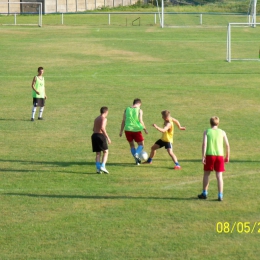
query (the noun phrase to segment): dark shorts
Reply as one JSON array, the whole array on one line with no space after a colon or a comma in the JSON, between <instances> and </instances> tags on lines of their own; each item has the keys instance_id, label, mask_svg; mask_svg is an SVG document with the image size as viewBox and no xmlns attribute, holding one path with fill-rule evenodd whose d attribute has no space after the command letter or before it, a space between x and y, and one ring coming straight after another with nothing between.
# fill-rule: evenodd
<instances>
[{"instance_id":1,"label":"dark shorts","mask_svg":"<svg viewBox=\"0 0 260 260\"><path fill-rule=\"evenodd\" d=\"M99 133L93 133L91 137L92 141L92 146L93 152L100 152L106 150L108 150L108 147L106 138L103 134Z\"/></svg>"},{"instance_id":2,"label":"dark shorts","mask_svg":"<svg viewBox=\"0 0 260 260\"><path fill-rule=\"evenodd\" d=\"M165 149L172 149L172 144L169 142L165 142L160 139L156 141L155 144L159 145L160 148L165 147Z\"/></svg>"},{"instance_id":3,"label":"dark shorts","mask_svg":"<svg viewBox=\"0 0 260 260\"><path fill-rule=\"evenodd\" d=\"M132 142L134 140L136 142L142 142L144 139L142 135L142 132L141 131L137 132L125 131L125 135L128 142Z\"/></svg>"},{"instance_id":4,"label":"dark shorts","mask_svg":"<svg viewBox=\"0 0 260 260\"><path fill-rule=\"evenodd\" d=\"M223 172L225 171L224 164L224 157L222 156L218 156L206 155L206 164L204 166L204 171L211 171L215 170L217 172Z\"/></svg>"},{"instance_id":5,"label":"dark shorts","mask_svg":"<svg viewBox=\"0 0 260 260\"><path fill-rule=\"evenodd\" d=\"M43 98L33 98L33 106L36 107L44 107L45 105L45 99Z\"/></svg>"}]
</instances>

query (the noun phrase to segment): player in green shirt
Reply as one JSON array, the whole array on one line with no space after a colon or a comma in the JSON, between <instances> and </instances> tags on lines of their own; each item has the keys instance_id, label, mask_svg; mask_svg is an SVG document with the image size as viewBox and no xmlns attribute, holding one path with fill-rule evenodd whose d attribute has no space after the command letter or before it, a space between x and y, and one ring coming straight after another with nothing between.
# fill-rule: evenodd
<instances>
[{"instance_id":1,"label":"player in green shirt","mask_svg":"<svg viewBox=\"0 0 260 260\"><path fill-rule=\"evenodd\" d=\"M45 102L45 101L47 98L45 90L45 84L43 75L44 71L43 67L39 67L38 70L38 75L33 78L32 85L32 89L33 105L32 112L31 121L34 121L36 110L37 107L40 107L39 113L38 120L43 120L42 115L44 110Z\"/></svg>"},{"instance_id":2,"label":"player in green shirt","mask_svg":"<svg viewBox=\"0 0 260 260\"><path fill-rule=\"evenodd\" d=\"M133 105L125 109L122 122L119 136L121 137L123 133L124 129L125 131L125 135L128 142L129 142L131 153L134 157L136 162L136 165L139 165L141 162L139 155L143 149L144 145L144 139L141 132L143 129L145 133L148 134L148 132L143 121L143 112L140 107L141 107L141 100L137 98L133 101ZM135 148L135 142L139 143L137 148Z\"/></svg>"},{"instance_id":3,"label":"player in green shirt","mask_svg":"<svg viewBox=\"0 0 260 260\"><path fill-rule=\"evenodd\" d=\"M215 116L210 119L211 128L205 130L203 134L202 153L202 162L204 165L203 188L202 194L198 195L198 199L207 199L209 183L209 177L211 171L215 170L218 184L218 200L221 201L223 200L223 179L222 174L225 170L224 166L224 162L229 162L230 148L228 140L226 133L222 130L218 128L219 122L219 118ZM224 160L224 147L223 149L224 142L226 147L226 155Z\"/></svg>"}]
</instances>

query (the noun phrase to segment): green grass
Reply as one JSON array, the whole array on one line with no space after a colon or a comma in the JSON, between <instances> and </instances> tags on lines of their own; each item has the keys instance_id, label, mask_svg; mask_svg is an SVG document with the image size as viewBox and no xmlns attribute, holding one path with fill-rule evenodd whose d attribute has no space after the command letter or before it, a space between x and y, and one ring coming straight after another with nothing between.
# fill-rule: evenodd
<instances>
[{"instance_id":1,"label":"green grass","mask_svg":"<svg viewBox=\"0 0 260 260\"><path fill-rule=\"evenodd\" d=\"M1 107L0 126L0 199L1 203L0 242L0 259L259 259L259 224L251 234L237 232L217 234L216 227L217 222L250 222L251 229L255 222L259 223L259 137L259 62L226 62L226 28L161 28L154 26L127 27L102 25L94 27L68 25L58 26L50 25L42 28L28 27L1 27L0 64ZM173 164L164 149L159 150L152 165L135 166L124 137L118 137L124 109L138 96L143 102L144 120L150 133L145 137L145 150L149 153L149 148L162 135L151 127L152 123L162 124L160 111L167 108L187 128L186 132L175 130L174 150L182 166L182 171L173 171ZM224 199L222 203L217 202L217 187L214 174L212 173L208 201L198 201L196 197L201 191L202 181L201 144L203 130L209 126L209 118L213 115L220 116L220 127L226 131L231 145L231 160L224 175ZM91 150L90 138L94 119L103 105L109 106L107 130L112 141L107 167L111 175L95 175L94 155ZM44 67L48 99L44 113L45 121L30 122L31 110L31 82L39 65ZM248 28L234 31L234 37L239 40L241 55L248 55L246 47L250 38L253 46L259 43L259 37L254 29L245 37Z\"/></svg>"}]
</instances>

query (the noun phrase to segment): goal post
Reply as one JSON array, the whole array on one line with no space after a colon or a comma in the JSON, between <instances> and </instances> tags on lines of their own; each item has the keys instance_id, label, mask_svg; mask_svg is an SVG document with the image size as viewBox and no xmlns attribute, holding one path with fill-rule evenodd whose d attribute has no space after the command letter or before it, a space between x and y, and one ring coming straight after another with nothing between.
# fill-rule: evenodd
<instances>
[{"instance_id":1,"label":"goal post","mask_svg":"<svg viewBox=\"0 0 260 260\"><path fill-rule=\"evenodd\" d=\"M9 22L3 23L3 25L18 25L37 26L42 27L42 2L0 2L0 15L4 15L8 16L13 15L14 17L13 23L10 23L10 19L5 19ZM28 18L31 16L38 16L38 19L32 19ZM17 20L23 20L23 22L17 22ZM3 22L4 21L6 20L2 18ZM20 18L23 17L23 19Z\"/></svg>"},{"instance_id":2,"label":"goal post","mask_svg":"<svg viewBox=\"0 0 260 260\"><path fill-rule=\"evenodd\" d=\"M249 37L243 37L243 40L239 40L241 47L243 42L248 43L248 45L247 46L243 46L243 49L245 53L245 55L251 55L250 50L252 50L252 44L253 44L257 45L257 49L253 50L254 53L252 57L243 57L241 53L239 53L240 57L232 58L232 32L231 28L234 27L238 27L243 28L241 27L247 28L247 32L243 32L244 34L251 30L253 30L257 36L258 34L259 36L259 28L256 28L256 25L260 25L260 23L254 23L254 28L252 28L252 23L229 23L227 27L227 51L226 58L227 62L231 62L232 60L251 61L260 61L259 53L260 51L259 41L259 37L257 38L254 37L251 41ZM253 57L258 57L256 58Z\"/></svg>"}]
</instances>

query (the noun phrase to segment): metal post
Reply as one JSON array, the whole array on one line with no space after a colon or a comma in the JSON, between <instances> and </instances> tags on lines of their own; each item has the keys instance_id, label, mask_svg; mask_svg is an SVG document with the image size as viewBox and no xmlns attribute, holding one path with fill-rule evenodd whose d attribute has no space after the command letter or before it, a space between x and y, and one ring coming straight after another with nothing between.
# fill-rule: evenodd
<instances>
[{"instance_id":1,"label":"metal post","mask_svg":"<svg viewBox=\"0 0 260 260\"><path fill-rule=\"evenodd\" d=\"M231 62L231 26L229 22L227 32L227 61L230 62Z\"/></svg>"},{"instance_id":2,"label":"metal post","mask_svg":"<svg viewBox=\"0 0 260 260\"><path fill-rule=\"evenodd\" d=\"M200 14L200 25L202 25L202 14Z\"/></svg>"},{"instance_id":3,"label":"metal post","mask_svg":"<svg viewBox=\"0 0 260 260\"><path fill-rule=\"evenodd\" d=\"M64 20L63 13L61 13L61 24L63 25L64 24Z\"/></svg>"},{"instance_id":4,"label":"metal post","mask_svg":"<svg viewBox=\"0 0 260 260\"><path fill-rule=\"evenodd\" d=\"M39 14L39 27L42 27L42 3L40 3Z\"/></svg>"},{"instance_id":5,"label":"metal post","mask_svg":"<svg viewBox=\"0 0 260 260\"><path fill-rule=\"evenodd\" d=\"M161 23L161 27L164 28L164 0L162 0L161 6L162 10L162 15L161 19L162 19Z\"/></svg>"},{"instance_id":6,"label":"metal post","mask_svg":"<svg viewBox=\"0 0 260 260\"><path fill-rule=\"evenodd\" d=\"M16 26L16 12L14 15L14 23Z\"/></svg>"},{"instance_id":7,"label":"metal post","mask_svg":"<svg viewBox=\"0 0 260 260\"><path fill-rule=\"evenodd\" d=\"M110 12L108 15L108 23L110 26Z\"/></svg>"}]
</instances>

